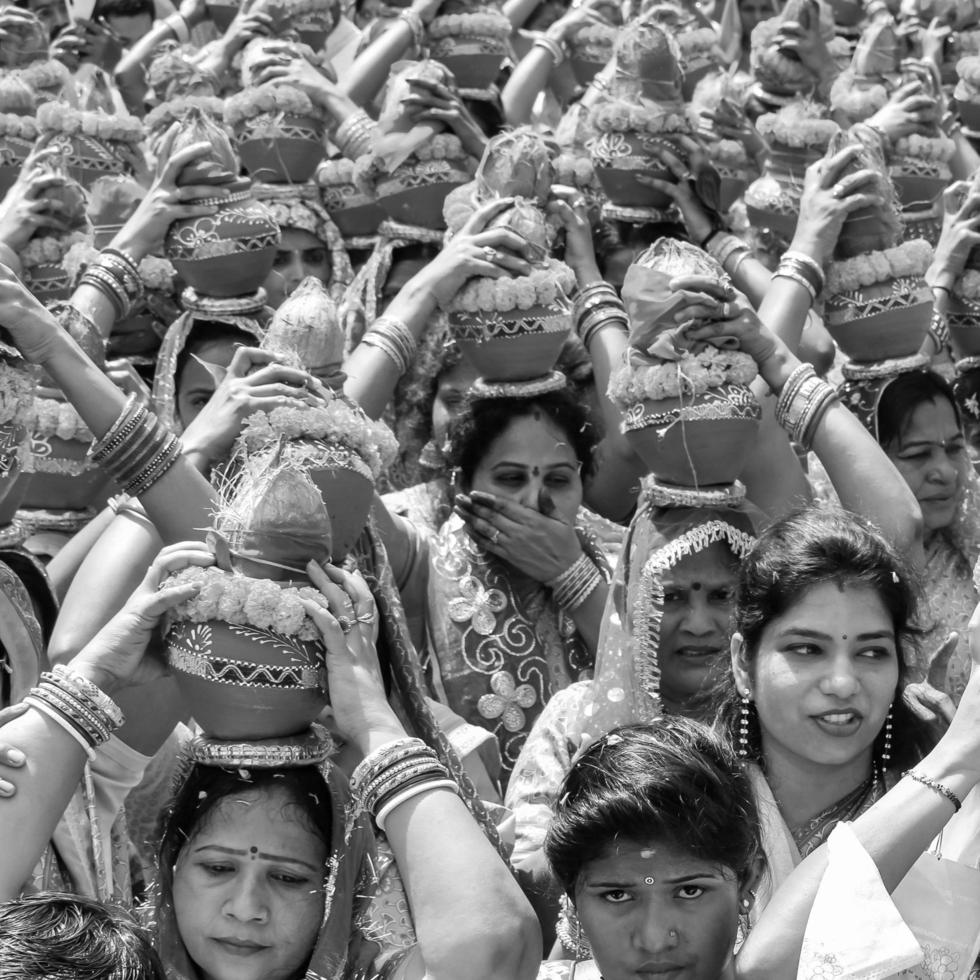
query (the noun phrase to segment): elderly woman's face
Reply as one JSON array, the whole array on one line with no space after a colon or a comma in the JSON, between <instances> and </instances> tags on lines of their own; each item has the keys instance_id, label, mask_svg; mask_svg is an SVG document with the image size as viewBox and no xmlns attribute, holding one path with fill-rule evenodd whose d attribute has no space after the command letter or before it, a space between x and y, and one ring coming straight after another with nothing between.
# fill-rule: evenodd
<instances>
[{"instance_id":1,"label":"elderly woman's face","mask_svg":"<svg viewBox=\"0 0 980 980\"><path fill-rule=\"evenodd\" d=\"M302 972L311 954L322 921L327 845L312 831L287 794L277 790L246 792L225 798L194 833L181 850L174 871L173 896L178 932L189 955L204 980L289 980Z\"/></svg>"},{"instance_id":2,"label":"elderly woman's face","mask_svg":"<svg viewBox=\"0 0 980 980\"><path fill-rule=\"evenodd\" d=\"M277 249L273 268L263 283L268 295L267 304L276 309L305 277L312 276L318 279L325 285L329 285L332 273L330 252L324 243L310 232L295 228L282 228L281 241Z\"/></svg>"}]
</instances>

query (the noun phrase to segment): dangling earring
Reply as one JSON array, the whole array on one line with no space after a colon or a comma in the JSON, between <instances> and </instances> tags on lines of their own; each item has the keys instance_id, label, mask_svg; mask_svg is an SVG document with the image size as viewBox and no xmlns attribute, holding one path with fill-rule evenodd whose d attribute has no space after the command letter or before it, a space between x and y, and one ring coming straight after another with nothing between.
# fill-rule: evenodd
<instances>
[{"instance_id":1,"label":"dangling earring","mask_svg":"<svg viewBox=\"0 0 980 980\"><path fill-rule=\"evenodd\" d=\"M740 708L739 729L737 752L740 759L748 759L748 743L750 712L751 701L747 693L742 695Z\"/></svg>"},{"instance_id":2,"label":"dangling earring","mask_svg":"<svg viewBox=\"0 0 980 980\"><path fill-rule=\"evenodd\" d=\"M880 758L880 770L883 777L888 767L891 757L893 725L893 705L890 705L886 718L884 728L884 736Z\"/></svg>"},{"instance_id":3,"label":"dangling earring","mask_svg":"<svg viewBox=\"0 0 980 980\"><path fill-rule=\"evenodd\" d=\"M556 927L556 934L565 949L572 953L576 960L584 961L592 958L592 950L588 939L583 931L575 909L567 895L563 894L560 899L560 913Z\"/></svg>"}]
</instances>

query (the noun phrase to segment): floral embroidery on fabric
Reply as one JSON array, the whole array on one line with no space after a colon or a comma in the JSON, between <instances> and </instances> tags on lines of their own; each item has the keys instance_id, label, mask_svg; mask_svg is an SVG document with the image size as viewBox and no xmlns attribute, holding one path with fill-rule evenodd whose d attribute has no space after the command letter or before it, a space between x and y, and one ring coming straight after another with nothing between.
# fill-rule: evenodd
<instances>
[{"instance_id":1,"label":"floral embroidery on fabric","mask_svg":"<svg viewBox=\"0 0 980 980\"><path fill-rule=\"evenodd\" d=\"M533 707L537 702L537 694L534 688L528 684L517 685L512 674L505 671L500 671L491 677L490 686L493 693L484 695L478 700L478 710L481 716L489 720L500 718L507 732L517 732L524 728L526 723L525 709Z\"/></svg>"},{"instance_id":2,"label":"floral embroidery on fabric","mask_svg":"<svg viewBox=\"0 0 980 980\"><path fill-rule=\"evenodd\" d=\"M469 622L473 629L482 636L491 636L495 630L497 622L497 615L507 607L507 601L503 592L496 588L485 589L474 576L465 576L460 583L460 596L451 600L448 607L450 616L455 623Z\"/></svg>"}]
</instances>

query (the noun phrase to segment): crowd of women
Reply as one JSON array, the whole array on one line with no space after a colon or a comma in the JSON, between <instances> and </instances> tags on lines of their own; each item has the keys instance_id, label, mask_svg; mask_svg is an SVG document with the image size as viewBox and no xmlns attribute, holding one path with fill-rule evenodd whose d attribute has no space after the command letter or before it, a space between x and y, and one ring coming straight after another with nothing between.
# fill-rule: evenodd
<instances>
[{"instance_id":1,"label":"crowd of women","mask_svg":"<svg viewBox=\"0 0 980 980\"><path fill-rule=\"evenodd\" d=\"M980 7L967 0L698 0L364 0L181 0L27 0L0 10L0 977L219 980L615 980L658 975L696 980L899 977L966 980L980 970L980 494Z\"/></svg>"}]
</instances>

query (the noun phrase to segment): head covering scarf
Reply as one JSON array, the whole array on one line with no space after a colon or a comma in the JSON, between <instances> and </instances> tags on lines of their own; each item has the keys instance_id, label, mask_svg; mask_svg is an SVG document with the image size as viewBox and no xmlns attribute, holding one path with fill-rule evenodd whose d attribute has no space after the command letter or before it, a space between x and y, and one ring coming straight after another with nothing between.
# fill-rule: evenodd
<instances>
[{"instance_id":1,"label":"head covering scarf","mask_svg":"<svg viewBox=\"0 0 980 980\"><path fill-rule=\"evenodd\" d=\"M178 792L196 766L215 766L233 769L271 769L315 765L323 780L326 799L331 810L332 828L326 875L323 918L305 975L306 980L357 980L368 975L363 936L356 927L356 918L373 891L375 844L368 814L353 805L346 778L332 762L333 743L326 731L314 725L313 734L295 739L229 744L198 737L190 744L178 782ZM198 980L198 975L178 931L173 898L173 868L161 868L155 896L154 926L158 949L170 980ZM301 742L298 759L290 759L296 745ZM310 743L319 747L311 752Z\"/></svg>"},{"instance_id":2,"label":"head covering scarf","mask_svg":"<svg viewBox=\"0 0 980 980\"><path fill-rule=\"evenodd\" d=\"M182 296L184 311L168 330L160 347L152 391L154 406L160 419L171 431L180 432L182 428L176 410L176 370L178 360L196 323L204 321L223 323L255 336L257 343L263 328L274 312L265 306L265 292L260 287L252 296L217 299L198 295L192 288L186 288Z\"/></svg>"},{"instance_id":3,"label":"head covering scarf","mask_svg":"<svg viewBox=\"0 0 980 980\"><path fill-rule=\"evenodd\" d=\"M308 232L325 244L330 253L331 265L331 279L328 289L332 299L337 303L342 300L354 277L352 266L342 237L339 230L322 205L318 187L313 181L303 184L267 184L257 183L253 185L253 195L271 209L277 223L281 229L295 228Z\"/></svg>"},{"instance_id":4,"label":"head covering scarf","mask_svg":"<svg viewBox=\"0 0 980 980\"><path fill-rule=\"evenodd\" d=\"M702 551L719 541L726 544L738 562L751 550L763 516L744 500L744 489L739 483L729 490L716 492L667 490L646 478L636 512L627 532L623 552L612 583L600 633L596 671L589 702L578 717L578 729L569 733L571 742L584 746L616 727L649 722L661 714L659 649L664 597L662 578L684 558Z\"/></svg>"},{"instance_id":5,"label":"head covering scarf","mask_svg":"<svg viewBox=\"0 0 980 980\"><path fill-rule=\"evenodd\" d=\"M0 700L0 708L20 702L38 681L41 667L45 657L45 645L41 627L36 617L29 593L20 577L6 562L0 562L0 672L9 683L8 697ZM26 563L34 563L25 553L22 560Z\"/></svg>"}]
</instances>

